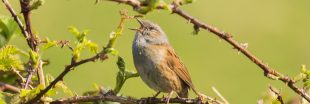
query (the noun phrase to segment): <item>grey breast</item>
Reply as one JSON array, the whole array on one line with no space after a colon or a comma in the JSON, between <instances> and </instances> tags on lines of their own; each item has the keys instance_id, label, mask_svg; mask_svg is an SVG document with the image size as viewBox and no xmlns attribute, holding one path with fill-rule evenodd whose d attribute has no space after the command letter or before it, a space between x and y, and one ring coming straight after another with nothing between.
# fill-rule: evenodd
<instances>
[{"instance_id":1,"label":"grey breast","mask_svg":"<svg viewBox=\"0 0 310 104\"><path fill-rule=\"evenodd\" d=\"M147 46L150 45L143 39L145 38L139 38L140 34L136 34L132 47L132 50L134 62L136 68L139 73L142 80L151 88L157 91L161 91L163 90L160 85L160 80L154 78L158 78L161 76L157 66L161 60L158 56L161 55L162 51L161 53L160 50L155 49L151 49Z\"/></svg>"}]
</instances>

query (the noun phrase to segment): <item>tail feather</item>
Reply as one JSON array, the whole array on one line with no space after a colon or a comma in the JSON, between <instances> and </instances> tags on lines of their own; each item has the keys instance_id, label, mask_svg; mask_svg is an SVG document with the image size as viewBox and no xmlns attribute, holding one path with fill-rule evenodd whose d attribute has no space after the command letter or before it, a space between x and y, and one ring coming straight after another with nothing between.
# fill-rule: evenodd
<instances>
[{"instance_id":1,"label":"tail feather","mask_svg":"<svg viewBox=\"0 0 310 104\"><path fill-rule=\"evenodd\" d=\"M188 92L189 88L183 88L183 90L182 91L177 93L179 97L184 98L188 98Z\"/></svg>"}]
</instances>

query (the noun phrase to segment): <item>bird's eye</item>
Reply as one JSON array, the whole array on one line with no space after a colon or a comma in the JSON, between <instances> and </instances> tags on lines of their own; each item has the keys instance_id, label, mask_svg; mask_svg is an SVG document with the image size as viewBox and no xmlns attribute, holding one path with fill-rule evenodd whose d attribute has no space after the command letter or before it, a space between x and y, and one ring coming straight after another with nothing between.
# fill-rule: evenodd
<instances>
[{"instance_id":1,"label":"bird's eye","mask_svg":"<svg viewBox=\"0 0 310 104\"><path fill-rule=\"evenodd\" d=\"M154 30L156 28L152 27L149 27L150 30Z\"/></svg>"}]
</instances>

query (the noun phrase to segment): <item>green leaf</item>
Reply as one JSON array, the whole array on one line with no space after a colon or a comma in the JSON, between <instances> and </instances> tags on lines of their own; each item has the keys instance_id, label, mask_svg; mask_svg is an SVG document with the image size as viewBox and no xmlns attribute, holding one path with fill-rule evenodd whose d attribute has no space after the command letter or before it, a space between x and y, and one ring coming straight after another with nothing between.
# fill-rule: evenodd
<instances>
[{"instance_id":1,"label":"green leaf","mask_svg":"<svg viewBox=\"0 0 310 104\"><path fill-rule=\"evenodd\" d=\"M30 90L28 89L21 89L19 96L20 98L21 99L25 101L29 100L33 98L39 93L40 93L40 91L44 89L44 86L41 84L40 84L35 88Z\"/></svg>"},{"instance_id":2,"label":"green leaf","mask_svg":"<svg viewBox=\"0 0 310 104\"><path fill-rule=\"evenodd\" d=\"M92 42L89 40L88 41L86 44L86 48L87 46L91 52L96 53L97 53L98 49L98 45L97 44Z\"/></svg>"},{"instance_id":3,"label":"green leaf","mask_svg":"<svg viewBox=\"0 0 310 104\"><path fill-rule=\"evenodd\" d=\"M75 41L76 46L73 50L73 53L72 53L75 60L76 60L80 59L80 55L82 51L84 48L88 48L91 52L96 53L97 53L98 49L98 45L97 44L92 42L92 41L87 39L86 36L87 35L89 31L87 30L83 30L82 32L78 32L80 31L76 28L72 26L70 28L69 26L69 31L74 35L77 40L76 43Z\"/></svg>"},{"instance_id":4,"label":"green leaf","mask_svg":"<svg viewBox=\"0 0 310 104\"><path fill-rule=\"evenodd\" d=\"M30 58L33 63L33 66L31 66L35 69L37 69L37 68L39 64L39 57L38 53L35 52L31 50L30 49L29 54Z\"/></svg>"},{"instance_id":5,"label":"green leaf","mask_svg":"<svg viewBox=\"0 0 310 104\"><path fill-rule=\"evenodd\" d=\"M8 42L6 38L2 35L0 35L0 48L7 44ZM1 30L0 29L0 31L1 31Z\"/></svg>"},{"instance_id":6,"label":"green leaf","mask_svg":"<svg viewBox=\"0 0 310 104\"><path fill-rule=\"evenodd\" d=\"M80 54L82 50L84 47L82 43L78 43L76 46L76 47L73 51L73 55L74 59L78 60L80 58Z\"/></svg>"},{"instance_id":7,"label":"green leaf","mask_svg":"<svg viewBox=\"0 0 310 104\"><path fill-rule=\"evenodd\" d=\"M55 86L55 87L60 89L66 94L70 96L74 96L74 94L69 87L67 87L63 81L59 81Z\"/></svg>"},{"instance_id":8,"label":"green leaf","mask_svg":"<svg viewBox=\"0 0 310 104\"><path fill-rule=\"evenodd\" d=\"M21 89L20 91L20 95L18 96L22 97L26 97L31 91L32 90L25 89Z\"/></svg>"},{"instance_id":9,"label":"green leaf","mask_svg":"<svg viewBox=\"0 0 310 104\"><path fill-rule=\"evenodd\" d=\"M296 82L301 80L307 77L306 76L304 73L301 73L297 75L298 76L293 77L293 80Z\"/></svg>"},{"instance_id":10,"label":"green leaf","mask_svg":"<svg viewBox=\"0 0 310 104\"><path fill-rule=\"evenodd\" d=\"M119 56L118 58L117 65L120 71L123 72L125 71L126 67L125 68L125 63L123 58Z\"/></svg>"},{"instance_id":11,"label":"green leaf","mask_svg":"<svg viewBox=\"0 0 310 104\"><path fill-rule=\"evenodd\" d=\"M138 12L142 14L146 14L152 11L158 9L156 8L160 7L165 10L167 10L171 12L172 12L172 11L168 3L167 3L163 0L147 0L145 1L147 5L148 4L146 7L142 7L136 10Z\"/></svg>"},{"instance_id":12,"label":"green leaf","mask_svg":"<svg viewBox=\"0 0 310 104\"><path fill-rule=\"evenodd\" d=\"M46 44L42 47L45 49L47 49L53 47L57 45L57 41L52 41L47 38L46 39Z\"/></svg>"},{"instance_id":13,"label":"green leaf","mask_svg":"<svg viewBox=\"0 0 310 104\"><path fill-rule=\"evenodd\" d=\"M4 46L6 43L10 41L14 34L18 33L19 29L17 28L19 28L17 24L12 17L10 17L0 16L0 48Z\"/></svg>"},{"instance_id":14,"label":"green leaf","mask_svg":"<svg viewBox=\"0 0 310 104\"><path fill-rule=\"evenodd\" d=\"M33 10L37 9L44 4L45 1L43 0L37 0L35 1L31 4L30 9Z\"/></svg>"},{"instance_id":15,"label":"green leaf","mask_svg":"<svg viewBox=\"0 0 310 104\"><path fill-rule=\"evenodd\" d=\"M16 94L9 93L0 91L0 104L20 104L20 100L18 95Z\"/></svg>"},{"instance_id":16,"label":"green leaf","mask_svg":"<svg viewBox=\"0 0 310 104\"><path fill-rule=\"evenodd\" d=\"M71 32L76 38L78 37L80 33L76 27L72 26L71 25L68 29L70 33Z\"/></svg>"},{"instance_id":17,"label":"green leaf","mask_svg":"<svg viewBox=\"0 0 310 104\"><path fill-rule=\"evenodd\" d=\"M107 53L109 53L115 56L118 55L119 52L113 48L106 48L105 51Z\"/></svg>"},{"instance_id":18,"label":"green leaf","mask_svg":"<svg viewBox=\"0 0 310 104\"><path fill-rule=\"evenodd\" d=\"M119 70L116 77L116 85L113 91L116 93L118 93L121 89L123 85L126 81L128 79L133 77L137 77L140 75L135 72L127 71L126 69L125 62L123 58L119 56L118 58L117 65L119 69Z\"/></svg>"},{"instance_id":19,"label":"green leaf","mask_svg":"<svg viewBox=\"0 0 310 104\"><path fill-rule=\"evenodd\" d=\"M0 104L7 104L5 101L4 95L2 95L2 91L0 91Z\"/></svg>"},{"instance_id":20,"label":"green leaf","mask_svg":"<svg viewBox=\"0 0 310 104\"><path fill-rule=\"evenodd\" d=\"M68 29L75 37L78 41L79 43L83 43L86 39L86 35L87 35L89 31L87 30L83 30L85 31L79 32L79 31L76 27L70 26Z\"/></svg>"},{"instance_id":21,"label":"green leaf","mask_svg":"<svg viewBox=\"0 0 310 104\"><path fill-rule=\"evenodd\" d=\"M52 96L57 94L57 91L53 89L51 89L44 95L48 96Z\"/></svg>"},{"instance_id":22,"label":"green leaf","mask_svg":"<svg viewBox=\"0 0 310 104\"><path fill-rule=\"evenodd\" d=\"M57 82L54 88L56 88L60 89L66 94L70 96L73 96L74 95L72 91L65 85L63 81L59 81L58 84ZM47 83L51 83L54 79L54 77L48 74L46 76L46 81ZM54 89L50 89L53 91L49 92L51 93L46 95L51 96L57 94L57 91Z\"/></svg>"},{"instance_id":23,"label":"green leaf","mask_svg":"<svg viewBox=\"0 0 310 104\"><path fill-rule=\"evenodd\" d=\"M178 5L178 6L186 4L189 4L194 2L194 0L174 0L174 2L173 0L174 4Z\"/></svg>"},{"instance_id":24,"label":"green leaf","mask_svg":"<svg viewBox=\"0 0 310 104\"><path fill-rule=\"evenodd\" d=\"M96 90L100 90L100 86L98 84L94 83L92 84L93 88L95 88Z\"/></svg>"},{"instance_id":25,"label":"green leaf","mask_svg":"<svg viewBox=\"0 0 310 104\"><path fill-rule=\"evenodd\" d=\"M306 90L310 89L310 79L305 79L303 80L304 84L303 82L304 85L303 85Z\"/></svg>"},{"instance_id":26,"label":"green leaf","mask_svg":"<svg viewBox=\"0 0 310 104\"><path fill-rule=\"evenodd\" d=\"M140 8L136 10L138 12L142 14L146 14L152 10L150 7L140 7Z\"/></svg>"},{"instance_id":27,"label":"green leaf","mask_svg":"<svg viewBox=\"0 0 310 104\"><path fill-rule=\"evenodd\" d=\"M1 48L0 51L0 70L5 71L9 71L7 70L12 69L23 70L24 68L22 61L20 60L17 54L20 53L18 49L15 46L9 45L6 46Z\"/></svg>"}]
</instances>

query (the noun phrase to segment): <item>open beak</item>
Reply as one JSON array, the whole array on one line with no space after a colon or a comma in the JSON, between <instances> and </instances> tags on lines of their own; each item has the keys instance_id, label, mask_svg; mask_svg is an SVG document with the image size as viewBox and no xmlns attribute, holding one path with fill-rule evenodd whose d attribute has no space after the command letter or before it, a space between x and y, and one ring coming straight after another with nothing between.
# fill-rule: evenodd
<instances>
[{"instance_id":1,"label":"open beak","mask_svg":"<svg viewBox=\"0 0 310 104\"><path fill-rule=\"evenodd\" d=\"M142 28L144 25L142 21L143 20L138 19L140 18L135 18L139 23L141 26Z\"/></svg>"},{"instance_id":2,"label":"open beak","mask_svg":"<svg viewBox=\"0 0 310 104\"><path fill-rule=\"evenodd\" d=\"M143 22L141 22L143 21L137 18L135 18L141 26L142 28L144 26ZM139 28L140 29L136 28L128 28L131 30L141 32L141 29Z\"/></svg>"},{"instance_id":3,"label":"open beak","mask_svg":"<svg viewBox=\"0 0 310 104\"><path fill-rule=\"evenodd\" d=\"M140 31L140 29L134 28L128 28L131 30L136 31Z\"/></svg>"}]
</instances>

